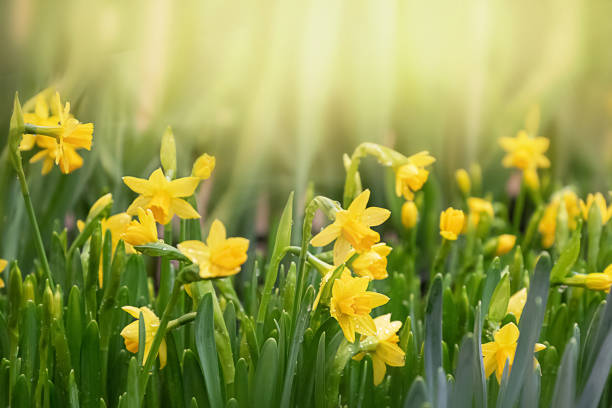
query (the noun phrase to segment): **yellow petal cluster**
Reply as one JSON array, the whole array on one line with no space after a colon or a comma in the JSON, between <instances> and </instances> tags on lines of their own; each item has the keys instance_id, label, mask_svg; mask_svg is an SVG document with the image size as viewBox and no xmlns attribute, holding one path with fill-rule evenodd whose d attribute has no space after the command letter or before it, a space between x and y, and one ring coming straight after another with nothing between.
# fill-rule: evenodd
<instances>
[{"instance_id":1,"label":"yellow petal cluster","mask_svg":"<svg viewBox=\"0 0 612 408\"><path fill-rule=\"evenodd\" d=\"M602 225L605 225L612 216L612 205L608 206L604 197L601 193L592 194L590 193L587 197L586 202L580 199L580 209L584 220L587 221L592 206L595 205L598 209L600 213Z\"/></svg>"},{"instance_id":2,"label":"yellow petal cluster","mask_svg":"<svg viewBox=\"0 0 612 408\"><path fill-rule=\"evenodd\" d=\"M486 343L482 345L483 361L485 372L487 379L494 371L499 384L501 381L506 362L510 365L508 372L510 373L515 355L519 333L518 327L513 323L509 323L505 325L494 334L494 341ZM536 343L535 348L535 352L542 350L546 347L542 344ZM537 361L534 357L534 364L537 365Z\"/></svg>"},{"instance_id":3,"label":"yellow petal cluster","mask_svg":"<svg viewBox=\"0 0 612 408\"><path fill-rule=\"evenodd\" d=\"M393 249L384 243L380 243L373 245L371 249L359 255L352 263L352 268L357 275L370 278L376 280L384 279L388 277L387 269L387 257L391 251Z\"/></svg>"},{"instance_id":4,"label":"yellow petal cluster","mask_svg":"<svg viewBox=\"0 0 612 408\"><path fill-rule=\"evenodd\" d=\"M40 126L52 126L58 128L54 130L55 136L35 135L28 135L23 138L20 145L20 150L31 150L35 145L42 149L31 158L30 163L43 160L42 175L49 173L54 164L58 165L63 174L68 174L82 166L84 159L77 153L78 149L91 150L93 131L93 123L82 124L70 114L70 106L68 102L62 107L59 93L56 93L51 101L51 109L43 96L36 97L34 113L24 114L24 122Z\"/></svg>"},{"instance_id":5,"label":"yellow petal cluster","mask_svg":"<svg viewBox=\"0 0 612 408\"><path fill-rule=\"evenodd\" d=\"M341 210L337 212L334 222L312 238L311 244L317 247L324 246L335 240L334 249L334 259L345 260L352 247L359 253L366 252L376 243L380 240L379 234L370 228L381 224L388 219L390 215L390 211L386 209L375 207L366 208L370 195L370 191L366 189L354 199L347 210Z\"/></svg>"},{"instance_id":6,"label":"yellow petal cluster","mask_svg":"<svg viewBox=\"0 0 612 408\"><path fill-rule=\"evenodd\" d=\"M208 179L211 175L215 167L216 161L215 157L207 154L203 154L195 160L192 170L192 176L197 177L202 180Z\"/></svg>"},{"instance_id":7,"label":"yellow petal cluster","mask_svg":"<svg viewBox=\"0 0 612 408\"><path fill-rule=\"evenodd\" d=\"M149 176L148 180L129 176L123 177L124 183L131 189L140 195L132 202L126 212L131 215L136 215L138 208L150 209L158 223L165 225L169 223L175 214L184 219L191 219L200 217L199 213L187 202L182 198L192 196L200 181L198 177L185 177L170 181L165 176L160 167Z\"/></svg>"},{"instance_id":8,"label":"yellow petal cluster","mask_svg":"<svg viewBox=\"0 0 612 408\"><path fill-rule=\"evenodd\" d=\"M527 289L523 288L511 296L508 303L507 310L507 314L513 314L515 317L517 322L519 321L527 299Z\"/></svg>"},{"instance_id":9,"label":"yellow petal cluster","mask_svg":"<svg viewBox=\"0 0 612 408\"><path fill-rule=\"evenodd\" d=\"M418 210L416 204L412 201L407 201L402 205L401 214L401 218L403 226L408 229L412 229L417 224L418 220Z\"/></svg>"},{"instance_id":10,"label":"yellow petal cluster","mask_svg":"<svg viewBox=\"0 0 612 408\"><path fill-rule=\"evenodd\" d=\"M152 212L150 209L145 210L141 208L137 208L138 216L138 220L131 220L126 229L122 237L125 242L133 246L142 245L158 241L157 225Z\"/></svg>"},{"instance_id":11,"label":"yellow petal cluster","mask_svg":"<svg viewBox=\"0 0 612 408\"><path fill-rule=\"evenodd\" d=\"M133 353L137 353L139 346L139 320L140 312L142 312L145 323L144 325L146 334L145 339L144 358L144 362L147 361L152 343L159 327L160 321L156 314L146 306L138 308L131 306L125 306L121 309L128 313L137 320L129 324L122 330L120 334L124 338L126 349ZM160 368L164 368L166 364L167 354L167 346L164 338L159 347Z\"/></svg>"},{"instance_id":12,"label":"yellow petal cluster","mask_svg":"<svg viewBox=\"0 0 612 408\"><path fill-rule=\"evenodd\" d=\"M391 314L385 314L374 319L376 330L376 335L365 338L364 343L371 342L376 343L374 351L362 352L354 356L353 359L359 361L367 354L370 354L373 366L373 380L375 386L381 383L386 373L386 366L399 367L403 366L405 362L405 352L398 346L399 338L397 333L403 324L399 321L391 321Z\"/></svg>"},{"instance_id":13,"label":"yellow petal cluster","mask_svg":"<svg viewBox=\"0 0 612 408\"><path fill-rule=\"evenodd\" d=\"M487 200L477 197L470 197L467 201L468 206L469 210L469 217L472 223L476 227L479 223L481 216L486 215L493 219L494 215L494 210L491 202Z\"/></svg>"},{"instance_id":14,"label":"yellow petal cluster","mask_svg":"<svg viewBox=\"0 0 612 408\"><path fill-rule=\"evenodd\" d=\"M573 191L569 190L563 190L560 194L556 194L551 201L546 207L538 225L538 231L542 237L542 247L549 248L554 244L557 225L557 220L560 204L564 204L567 215L567 225L570 230L575 230L577 226L577 218L581 213L579 206L579 199Z\"/></svg>"},{"instance_id":15,"label":"yellow petal cluster","mask_svg":"<svg viewBox=\"0 0 612 408\"><path fill-rule=\"evenodd\" d=\"M462 210L458 210L451 207L442 212L440 216L440 233L442 237L448 240L456 240L464 228L465 216Z\"/></svg>"},{"instance_id":16,"label":"yellow petal cluster","mask_svg":"<svg viewBox=\"0 0 612 408\"><path fill-rule=\"evenodd\" d=\"M515 167L523 171L541 168L548 168L550 165L550 160L543 154L548 150L549 144L549 140L544 137L530 137L525 130L520 130L515 138L507 137L503 137L499 139L500 145L507 153L502 162L503 166L508 167Z\"/></svg>"},{"instance_id":17,"label":"yellow petal cluster","mask_svg":"<svg viewBox=\"0 0 612 408\"><path fill-rule=\"evenodd\" d=\"M183 242L178 245L178 249L195 264L199 265L199 273L201 278L206 279L229 276L238 273L242 264L247 261L247 251L249 244L249 240L237 237L230 238L226 238L226 230L221 221L216 220L212 223L206 243L200 241L192 240Z\"/></svg>"},{"instance_id":18,"label":"yellow petal cluster","mask_svg":"<svg viewBox=\"0 0 612 408\"><path fill-rule=\"evenodd\" d=\"M3 259L0 259L0 273L2 273L6 267L8 263L9 262ZM5 284L1 277L0 280L0 288L2 288L6 285Z\"/></svg>"},{"instance_id":19,"label":"yellow petal cluster","mask_svg":"<svg viewBox=\"0 0 612 408\"><path fill-rule=\"evenodd\" d=\"M516 236L511 234L503 234L498 237L498 241L495 254L497 256L501 256L509 252L514 246L516 242Z\"/></svg>"},{"instance_id":20,"label":"yellow petal cluster","mask_svg":"<svg viewBox=\"0 0 612 408\"><path fill-rule=\"evenodd\" d=\"M411 156L402 164L395 168L395 191L397 196L399 197L403 196L406 200L413 200L415 192L420 190L429 177L429 171L425 168L435 162L435 158L426 151L423 151Z\"/></svg>"},{"instance_id":21,"label":"yellow petal cluster","mask_svg":"<svg viewBox=\"0 0 612 408\"><path fill-rule=\"evenodd\" d=\"M365 335L374 336L376 333L376 326L373 319L370 315L371 310L376 307L386 304L389 300L388 296L367 290L370 279L366 277L353 277L348 274L343 273L341 277L335 280L332 289L332 295L330 303L330 315L337 320L343 332L346 339L351 343L355 341L355 332Z\"/></svg>"}]
</instances>

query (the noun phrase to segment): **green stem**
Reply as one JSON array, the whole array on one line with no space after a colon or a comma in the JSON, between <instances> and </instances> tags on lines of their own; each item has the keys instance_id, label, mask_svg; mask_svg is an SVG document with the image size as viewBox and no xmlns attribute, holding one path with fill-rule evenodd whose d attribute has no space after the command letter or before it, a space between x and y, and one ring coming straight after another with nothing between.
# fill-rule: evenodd
<instances>
[{"instance_id":1,"label":"green stem","mask_svg":"<svg viewBox=\"0 0 612 408\"><path fill-rule=\"evenodd\" d=\"M330 408L334 408L339 406L339 387L342 374L346 365L354 355L358 352L358 348L354 343L350 343L344 338L338 349L329 373L329 380L327 383L327 388L326 392L327 396L327 406Z\"/></svg>"},{"instance_id":2,"label":"green stem","mask_svg":"<svg viewBox=\"0 0 612 408\"><path fill-rule=\"evenodd\" d=\"M195 312L189 312L173 320L172 320L168 323L167 330L168 332L182 326L191 322L195 319L197 313Z\"/></svg>"},{"instance_id":3,"label":"green stem","mask_svg":"<svg viewBox=\"0 0 612 408\"><path fill-rule=\"evenodd\" d=\"M29 190L24 172L21 163L15 168L18 176L28 216L33 230L35 247L41 262L44 273L49 282L50 286L54 287L54 284L49 265L45 251L43 242L32 203Z\"/></svg>"},{"instance_id":4,"label":"green stem","mask_svg":"<svg viewBox=\"0 0 612 408\"><path fill-rule=\"evenodd\" d=\"M525 202L525 198L526 194L524 182L522 181L520 189L519 194L516 201L513 214L513 228L514 232L518 234L520 228Z\"/></svg>"},{"instance_id":5,"label":"green stem","mask_svg":"<svg viewBox=\"0 0 612 408\"><path fill-rule=\"evenodd\" d=\"M442 273L443 271L444 263L447 257L450 250L450 241L443 238L443 241L436 254L432 268L431 275L432 280L437 273Z\"/></svg>"}]
</instances>

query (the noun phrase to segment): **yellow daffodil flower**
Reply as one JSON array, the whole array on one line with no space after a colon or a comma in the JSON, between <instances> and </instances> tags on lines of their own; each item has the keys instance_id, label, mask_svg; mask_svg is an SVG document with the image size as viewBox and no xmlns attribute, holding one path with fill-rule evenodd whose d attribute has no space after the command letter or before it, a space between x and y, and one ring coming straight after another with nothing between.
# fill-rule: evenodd
<instances>
[{"instance_id":1,"label":"yellow daffodil flower","mask_svg":"<svg viewBox=\"0 0 612 408\"><path fill-rule=\"evenodd\" d=\"M496 256L501 256L509 252L514 246L516 242L516 236L511 234L503 234L498 237L498 241L495 253Z\"/></svg>"},{"instance_id":2,"label":"yellow daffodil flower","mask_svg":"<svg viewBox=\"0 0 612 408\"><path fill-rule=\"evenodd\" d=\"M612 286L612 263L601 273L590 273L586 275L585 280L585 286L592 290L596 290L605 291L607 294Z\"/></svg>"},{"instance_id":3,"label":"yellow daffodil flower","mask_svg":"<svg viewBox=\"0 0 612 408\"><path fill-rule=\"evenodd\" d=\"M186 201L182 198L192 196L199 183L200 179L196 177L186 177L170 181L165 177L160 167L150 175L148 180L129 176L123 177L124 183L131 189L140 195L132 202L126 212L131 215L136 215L138 208L150 209L153 213L157 222L163 225L167 225L175 214L184 219L192 219L201 217L197 211Z\"/></svg>"},{"instance_id":4,"label":"yellow daffodil flower","mask_svg":"<svg viewBox=\"0 0 612 408\"><path fill-rule=\"evenodd\" d=\"M542 137L530 137L525 130L521 130L515 138L507 137L503 137L498 140L500 144L507 154L503 159L502 163L504 167L515 167L523 171L524 178L528 185L533 189L539 188L539 180L537 174L537 168L550 168L550 160L543 154L548 150L549 144L549 139Z\"/></svg>"},{"instance_id":5,"label":"yellow daffodil flower","mask_svg":"<svg viewBox=\"0 0 612 408\"><path fill-rule=\"evenodd\" d=\"M441 213L440 218L440 233L442 237L448 240L456 240L458 236L462 231L464 227L465 216L462 210L458 210L451 207Z\"/></svg>"},{"instance_id":6,"label":"yellow daffodil flower","mask_svg":"<svg viewBox=\"0 0 612 408\"><path fill-rule=\"evenodd\" d=\"M542 246L545 248L550 248L554 244L556 229L557 221L558 201L554 201L547 205L541 218L538 225L538 231L542 236Z\"/></svg>"},{"instance_id":7,"label":"yellow daffodil flower","mask_svg":"<svg viewBox=\"0 0 612 408\"><path fill-rule=\"evenodd\" d=\"M577 196L576 193L567 189L563 191L561 198L565 206L568 218L568 228L572 231L576 229L577 225L577 219L581 213L579 205L580 201Z\"/></svg>"},{"instance_id":8,"label":"yellow daffodil flower","mask_svg":"<svg viewBox=\"0 0 612 408\"><path fill-rule=\"evenodd\" d=\"M469 195L471 190L471 181L470 177L468 173L465 169L458 169L455 173L455 178L460 191L465 196Z\"/></svg>"},{"instance_id":9,"label":"yellow daffodil flower","mask_svg":"<svg viewBox=\"0 0 612 408\"><path fill-rule=\"evenodd\" d=\"M367 289L370 279L366 277L353 277L348 274L343 274L340 278L335 280L332 289L332 295L330 305L330 315L337 320L343 332L346 339L351 343L355 341L355 332L365 335L373 336L376 335L376 326L373 319L369 314L373 308L386 304L389 299L387 296L375 292L367 291Z\"/></svg>"},{"instance_id":10,"label":"yellow daffodil flower","mask_svg":"<svg viewBox=\"0 0 612 408\"><path fill-rule=\"evenodd\" d=\"M401 214L401 220L404 227L408 229L412 229L416 225L418 221L418 210L416 204L412 201L407 201L402 205Z\"/></svg>"},{"instance_id":11,"label":"yellow daffodil flower","mask_svg":"<svg viewBox=\"0 0 612 408\"><path fill-rule=\"evenodd\" d=\"M407 200L413 200L415 192L420 190L428 178L429 171L424 168L435 162L435 158L426 151L423 151L409 157L406 162L398 166L395 170L396 181L395 186L396 195L399 197L403 196Z\"/></svg>"},{"instance_id":12,"label":"yellow daffodil flower","mask_svg":"<svg viewBox=\"0 0 612 408\"><path fill-rule=\"evenodd\" d=\"M500 329L494 335L494 341L486 343L482 345L483 359L485 374L487 378L494 372L499 383L501 383L503 373L507 360L509 365L509 374L512 368L519 336L519 328L513 323L508 323ZM543 344L535 343L535 353L546 348ZM537 367L537 359L534 358L534 363Z\"/></svg>"},{"instance_id":13,"label":"yellow daffodil flower","mask_svg":"<svg viewBox=\"0 0 612 408\"><path fill-rule=\"evenodd\" d=\"M365 339L361 344L367 344L371 343L374 350L366 352L362 352L354 356L353 359L359 361L367 354L371 355L373 367L373 379L374 385L379 385L382 381L386 373L386 366L401 367L405 365L405 352L398 346L399 340L397 333L403 324L399 321L391 321L391 313L377 317L373 320L376 326L376 334Z\"/></svg>"},{"instance_id":14,"label":"yellow daffodil flower","mask_svg":"<svg viewBox=\"0 0 612 408\"><path fill-rule=\"evenodd\" d=\"M352 263L352 268L357 275L377 280L388 278L387 267L387 257L392 249L384 243L379 243L374 245L373 245L371 249L359 255Z\"/></svg>"},{"instance_id":15,"label":"yellow daffodil flower","mask_svg":"<svg viewBox=\"0 0 612 408\"><path fill-rule=\"evenodd\" d=\"M602 225L606 224L612 215L612 204L609 208L604 197L601 193L596 193L595 195L591 194L588 194L586 202L580 200L580 206L583 218L587 222L589 214L591 208L594 203L598 209L600 213Z\"/></svg>"},{"instance_id":16,"label":"yellow daffodil flower","mask_svg":"<svg viewBox=\"0 0 612 408\"><path fill-rule=\"evenodd\" d=\"M145 322L145 333L146 331L144 354L144 363L148 359L151 346L160 324L159 319L155 313L145 306L139 308L131 306L125 306L121 309L128 313L137 320L124 327L120 334L124 338L126 349L133 353L138 353L139 343L139 317L141 311ZM159 347L160 368L163 369L166 364L167 350L165 339L163 339Z\"/></svg>"},{"instance_id":17,"label":"yellow daffodil flower","mask_svg":"<svg viewBox=\"0 0 612 408\"><path fill-rule=\"evenodd\" d=\"M8 263L9 262L3 259L0 259L0 273L2 273L6 267ZM2 288L6 285L5 284L1 277L0 280L0 288Z\"/></svg>"},{"instance_id":18,"label":"yellow daffodil flower","mask_svg":"<svg viewBox=\"0 0 612 408\"><path fill-rule=\"evenodd\" d=\"M143 245L149 243L158 241L157 227L155 219L151 210L149 209L145 210L141 208L138 208L138 221L132 220L128 225L122 237L123 240L127 243L134 246L139 245Z\"/></svg>"},{"instance_id":19,"label":"yellow daffodil flower","mask_svg":"<svg viewBox=\"0 0 612 408\"><path fill-rule=\"evenodd\" d=\"M52 116L50 112L50 108L44 91L34 96L34 109L30 112L24 112L24 122L27 123L39 126L57 126L59 120L59 116ZM40 135L24 134L20 143L19 150L26 151L33 149L39 136Z\"/></svg>"},{"instance_id":20,"label":"yellow daffodil flower","mask_svg":"<svg viewBox=\"0 0 612 408\"><path fill-rule=\"evenodd\" d=\"M494 210L491 202L487 200L481 198L475 197L471 197L467 199L469 211L469 217L472 223L475 227L479 225L480 218L484 213L491 218L495 217L494 216ZM465 230L467 227L467 222L464 228Z\"/></svg>"},{"instance_id":21,"label":"yellow daffodil flower","mask_svg":"<svg viewBox=\"0 0 612 408\"><path fill-rule=\"evenodd\" d=\"M317 247L324 246L335 240L334 249L334 259L346 259L346 255L350 252L351 246L359 253L367 251L376 243L380 240L380 235L369 227L380 225L390 217L390 211L386 209L375 207L366 208L367 203L370 195L370 191L366 189L354 199L347 210L341 210L337 212L334 222L312 238L311 245Z\"/></svg>"},{"instance_id":22,"label":"yellow daffodil flower","mask_svg":"<svg viewBox=\"0 0 612 408\"><path fill-rule=\"evenodd\" d=\"M518 324L523 310L527 300L527 289L523 288L511 296L508 303L507 310L507 314L513 314L515 317Z\"/></svg>"},{"instance_id":23,"label":"yellow daffodil flower","mask_svg":"<svg viewBox=\"0 0 612 408\"><path fill-rule=\"evenodd\" d=\"M208 179L213 171L215 167L216 161L215 157L207 154L203 154L195 160L192 170L192 176L197 177L202 180Z\"/></svg>"},{"instance_id":24,"label":"yellow daffodil flower","mask_svg":"<svg viewBox=\"0 0 612 408\"><path fill-rule=\"evenodd\" d=\"M212 223L206 243L200 241L192 240L183 242L178 245L178 249L195 264L199 266L199 273L201 278L206 279L229 276L238 273L242 264L247 261L247 250L250 242L247 239L238 237L226 238L226 230L221 221L216 220Z\"/></svg>"}]
</instances>

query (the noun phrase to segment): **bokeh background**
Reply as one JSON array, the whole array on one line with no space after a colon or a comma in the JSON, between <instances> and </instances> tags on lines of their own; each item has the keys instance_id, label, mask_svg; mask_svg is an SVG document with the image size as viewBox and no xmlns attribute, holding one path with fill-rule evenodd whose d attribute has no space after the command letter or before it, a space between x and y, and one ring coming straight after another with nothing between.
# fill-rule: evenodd
<instances>
[{"instance_id":1,"label":"bokeh background","mask_svg":"<svg viewBox=\"0 0 612 408\"><path fill-rule=\"evenodd\" d=\"M485 1L281 1L169 0L95 1L1 0L0 7L0 128L7 129L14 92L19 91L22 101L51 85L57 87L82 121L95 123L94 147L83 168L65 178L56 170L42 180L38 163L27 169L37 210L48 232L56 219L70 226L102 192L115 194L115 212L125 208L134 195L120 182L123 175L146 176L159 165L159 141L167 124L173 127L178 143L179 174L187 175L196 156L204 152L217 156L216 172L199 196L206 221L218 216L236 232L265 230L266 214L276 214L291 190L295 190L299 208L310 180L317 192L340 198L344 174L341 157L365 140L387 144L408 155L426 149L438 158L432 174L444 194L451 192L453 170L477 161L482 165L485 185L496 194L503 192L510 171L502 168L498 136L512 136L522 127L529 108L539 104L541 116L540 134L551 138L551 179L576 185L580 192L609 189L612 166L612 3L606 0ZM29 227L5 151L2 157L2 240L0 250L4 258L15 257ZM362 174L378 202L383 201L381 168L366 160ZM4 146L7 132L0 132L0 141Z\"/></svg>"}]
</instances>

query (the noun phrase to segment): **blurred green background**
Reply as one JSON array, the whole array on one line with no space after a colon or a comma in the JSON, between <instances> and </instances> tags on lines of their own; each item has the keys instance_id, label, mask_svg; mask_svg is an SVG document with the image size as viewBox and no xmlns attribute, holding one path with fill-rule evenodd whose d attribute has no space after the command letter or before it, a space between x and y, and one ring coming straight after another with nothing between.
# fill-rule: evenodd
<instances>
[{"instance_id":1,"label":"blurred green background","mask_svg":"<svg viewBox=\"0 0 612 408\"><path fill-rule=\"evenodd\" d=\"M612 160L612 29L612 3L606 0L518 1L509 2L473 1L293 1L271 0L252 2L210 0L84 1L3 0L0 5L0 52L0 127L7 129L15 90L24 101L49 85L57 86L80 120L95 123L94 146L83 168L66 177L56 169L43 180L39 163L28 168L33 196L47 236L56 218L70 226L101 193L109 191L115 195L115 213L125 208L134 195L120 182L123 175L146 176L158 166L159 141L166 126L172 125L177 139L180 174L187 175L196 156L205 152L218 157L214 178L204 184L199 200L207 219L219 216L234 232L266 230L266 214L276 214L291 190L296 190L296 206L300 208L309 180L314 181L316 191L339 199L344 176L341 157L364 141L384 143L408 155L427 148L438 160L433 169L443 193L451 193L453 170L479 161L489 190L502 192L510 171L501 168L497 137L514 135L523 125L524 116L535 103L541 107L540 134L551 138L552 178L560 182L577 184L581 192L609 189ZM29 242L21 198L4 152L2 160L2 231L0 254L9 259L19 254L19 242ZM383 202L381 168L366 161L363 174L365 184L374 188L374 200Z\"/></svg>"}]
</instances>

